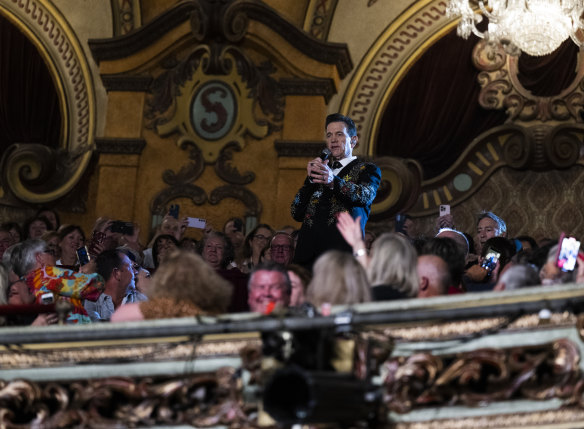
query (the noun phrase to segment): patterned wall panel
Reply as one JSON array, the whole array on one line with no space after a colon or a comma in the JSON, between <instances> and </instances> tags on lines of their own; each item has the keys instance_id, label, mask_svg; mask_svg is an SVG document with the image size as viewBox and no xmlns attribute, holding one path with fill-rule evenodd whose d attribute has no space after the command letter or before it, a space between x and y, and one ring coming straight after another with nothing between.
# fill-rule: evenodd
<instances>
[{"instance_id":1,"label":"patterned wall panel","mask_svg":"<svg viewBox=\"0 0 584 429\"><path fill-rule=\"evenodd\" d=\"M543 172L521 171L504 167L493 174L489 180L471 197L461 204L451 208L457 229L474 234L476 223L476 214L483 210L490 210L503 218L507 223L509 236L530 235L539 240L546 237L557 238L562 231L584 239L584 215L582 211L584 204L584 168L579 164L568 169ZM419 217L420 231L430 234L434 231L437 212L435 216Z\"/></svg>"}]
</instances>

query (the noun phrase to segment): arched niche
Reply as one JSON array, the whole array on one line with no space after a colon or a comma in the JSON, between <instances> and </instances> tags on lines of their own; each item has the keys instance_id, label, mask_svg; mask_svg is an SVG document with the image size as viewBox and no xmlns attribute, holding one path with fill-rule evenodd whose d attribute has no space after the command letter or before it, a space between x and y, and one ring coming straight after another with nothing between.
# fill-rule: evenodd
<instances>
[{"instance_id":1,"label":"arched niche","mask_svg":"<svg viewBox=\"0 0 584 429\"><path fill-rule=\"evenodd\" d=\"M15 142L3 151L0 167L2 174L1 202L7 205L17 206L31 204L45 204L67 195L79 181L88 165L92 155L95 124L95 95L89 67L81 46L74 32L60 12L47 0L30 0L26 2L10 0L0 3L0 14L22 32L37 49L44 61L52 78L58 94L61 113L61 130L59 141L50 146L39 143L27 143Z\"/></svg>"}]
</instances>

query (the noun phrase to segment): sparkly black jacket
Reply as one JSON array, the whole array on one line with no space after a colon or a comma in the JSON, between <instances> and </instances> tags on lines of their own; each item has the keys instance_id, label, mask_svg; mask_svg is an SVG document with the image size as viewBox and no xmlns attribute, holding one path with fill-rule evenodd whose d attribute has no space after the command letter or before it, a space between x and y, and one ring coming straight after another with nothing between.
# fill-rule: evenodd
<instances>
[{"instance_id":1,"label":"sparkly black jacket","mask_svg":"<svg viewBox=\"0 0 584 429\"><path fill-rule=\"evenodd\" d=\"M339 212L349 212L353 218L361 217L361 226L363 233L371 210L371 205L376 195L381 179L380 169L375 165L357 158L344 167L333 180L333 188L320 184L312 184L307 177L302 187L295 197L291 207L291 214L294 219L302 224L296 248L294 261L305 266L311 266L315 259L327 250L335 249L351 251L350 247L336 228L336 218Z\"/></svg>"}]
</instances>

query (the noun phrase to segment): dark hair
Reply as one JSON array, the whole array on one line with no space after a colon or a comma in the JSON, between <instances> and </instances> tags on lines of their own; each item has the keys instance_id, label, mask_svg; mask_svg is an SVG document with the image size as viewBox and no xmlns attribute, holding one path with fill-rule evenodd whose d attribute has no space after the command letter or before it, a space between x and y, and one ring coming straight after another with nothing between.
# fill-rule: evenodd
<instances>
[{"instance_id":1,"label":"dark hair","mask_svg":"<svg viewBox=\"0 0 584 429\"><path fill-rule=\"evenodd\" d=\"M15 229L19 235L21 242L24 238L23 234L23 230L19 223L15 222L4 222L0 227L3 230L10 232L11 229Z\"/></svg>"},{"instance_id":2,"label":"dark hair","mask_svg":"<svg viewBox=\"0 0 584 429\"><path fill-rule=\"evenodd\" d=\"M25 236L20 238L23 239L28 239L30 235L29 229L32 223L36 221L41 221L46 224L46 228L47 230L51 230L53 229L51 224L50 223L45 217L41 216L36 216L26 220L23 226L24 234Z\"/></svg>"},{"instance_id":3,"label":"dark hair","mask_svg":"<svg viewBox=\"0 0 584 429\"><path fill-rule=\"evenodd\" d=\"M249 258L252 256L252 252L251 241L253 240L254 236L260 228L264 228L269 230L272 236L274 231L270 225L261 223L257 225L246 235L243 246L243 251L242 256L245 258ZM271 244L268 241L267 245Z\"/></svg>"},{"instance_id":4,"label":"dark hair","mask_svg":"<svg viewBox=\"0 0 584 429\"><path fill-rule=\"evenodd\" d=\"M492 249L500 253L499 259L501 270L506 264L510 262L511 258L515 255L516 251L515 245L509 240L503 237L492 237L486 241L483 247L481 254L482 257L485 257L489 249Z\"/></svg>"},{"instance_id":5,"label":"dark hair","mask_svg":"<svg viewBox=\"0 0 584 429\"><path fill-rule=\"evenodd\" d=\"M102 276L106 282L110 279L114 269L121 269L123 261L122 256L123 253L116 249L112 250L107 250L99 254L96 259L96 272Z\"/></svg>"},{"instance_id":6,"label":"dark hair","mask_svg":"<svg viewBox=\"0 0 584 429\"><path fill-rule=\"evenodd\" d=\"M50 212L54 214L56 220L56 224L54 229L56 230L61 226L60 219L59 215L57 211L51 208L45 206L38 209L35 215L35 217L37 217L41 216L41 213L46 212Z\"/></svg>"},{"instance_id":7,"label":"dark hair","mask_svg":"<svg viewBox=\"0 0 584 429\"><path fill-rule=\"evenodd\" d=\"M350 118L339 113L329 114L326 118L325 127L325 131L330 123L341 122L345 123L349 137L353 137L357 135L357 130L354 121Z\"/></svg>"},{"instance_id":8,"label":"dark hair","mask_svg":"<svg viewBox=\"0 0 584 429\"><path fill-rule=\"evenodd\" d=\"M526 235L521 235L523 236L518 236L514 239L521 241L525 241L530 243L533 252L535 250L540 246L538 246L536 241L533 237Z\"/></svg>"},{"instance_id":9,"label":"dark hair","mask_svg":"<svg viewBox=\"0 0 584 429\"><path fill-rule=\"evenodd\" d=\"M443 259L448 266L449 271L453 284L458 285L461 281L465 266L465 256L457 243L453 239L445 237L436 237L427 241L423 246L420 254L425 255L434 255Z\"/></svg>"},{"instance_id":10,"label":"dark hair","mask_svg":"<svg viewBox=\"0 0 584 429\"><path fill-rule=\"evenodd\" d=\"M465 232L463 232L463 234L466 238L468 242L469 248L469 254L475 252L475 245L474 238L469 234Z\"/></svg>"},{"instance_id":11,"label":"dark hair","mask_svg":"<svg viewBox=\"0 0 584 429\"><path fill-rule=\"evenodd\" d=\"M243 233L245 234L245 223L241 217L231 217L224 223L223 228L223 232L225 232L225 228L228 223L232 221L233 221L234 225L239 224L240 228L239 230Z\"/></svg>"},{"instance_id":12,"label":"dark hair","mask_svg":"<svg viewBox=\"0 0 584 429\"><path fill-rule=\"evenodd\" d=\"M220 266L221 269L225 269L234 258L234 248L232 243L230 239L224 233L217 231L213 231L205 236L199 241L198 246L198 252L202 256L207 240L210 238L216 237L221 239L224 241L223 258L221 261Z\"/></svg>"},{"instance_id":13,"label":"dark hair","mask_svg":"<svg viewBox=\"0 0 584 429\"><path fill-rule=\"evenodd\" d=\"M298 276L301 281L303 285L303 290L305 293L312 278L312 276L309 270L302 266L297 264L289 264L285 269L294 273Z\"/></svg>"},{"instance_id":14,"label":"dark hair","mask_svg":"<svg viewBox=\"0 0 584 429\"><path fill-rule=\"evenodd\" d=\"M77 225L67 225L58 231L59 239L60 241L64 239L65 237L71 233L76 230L80 233L82 237L84 242L85 242L86 238L84 233L81 227Z\"/></svg>"},{"instance_id":15,"label":"dark hair","mask_svg":"<svg viewBox=\"0 0 584 429\"><path fill-rule=\"evenodd\" d=\"M162 234L157 237L154 242L152 246L152 255L155 268L158 268L159 264L158 258L159 252L158 248L159 242L163 239L169 240L170 241L174 243L177 249L179 248L179 243L174 236L167 234Z\"/></svg>"},{"instance_id":16,"label":"dark hair","mask_svg":"<svg viewBox=\"0 0 584 429\"><path fill-rule=\"evenodd\" d=\"M287 270L287 268L280 264L270 260L271 261L265 261L258 264L252 271L249 276L248 283L248 291L251 286L251 281L254 274L258 271L270 271L282 273L284 275L286 283L286 291L289 296L291 293L292 287L290 279Z\"/></svg>"}]
</instances>

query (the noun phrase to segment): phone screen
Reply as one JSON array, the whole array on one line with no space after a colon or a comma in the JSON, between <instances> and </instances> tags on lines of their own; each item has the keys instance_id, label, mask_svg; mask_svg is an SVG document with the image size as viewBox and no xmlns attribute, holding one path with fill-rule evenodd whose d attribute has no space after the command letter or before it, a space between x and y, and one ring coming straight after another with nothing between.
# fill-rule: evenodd
<instances>
[{"instance_id":1,"label":"phone screen","mask_svg":"<svg viewBox=\"0 0 584 429\"><path fill-rule=\"evenodd\" d=\"M567 272L573 271L575 267L577 259L580 246L580 242L573 237L563 237L560 244L559 249L557 260L557 265L562 271Z\"/></svg>"},{"instance_id":2,"label":"phone screen","mask_svg":"<svg viewBox=\"0 0 584 429\"><path fill-rule=\"evenodd\" d=\"M500 253L490 248L487 252L485 257L481 265L481 267L485 268L488 272L489 274L492 272L496 265L500 257Z\"/></svg>"},{"instance_id":3,"label":"phone screen","mask_svg":"<svg viewBox=\"0 0 584 429\"><path fill-rule=\"evenodd\" d=\"M77 249L77 255L80 266L83 266L90 262L90 259L88 251L86 246L84 246Z\"/></svg>"}]
</instances>

